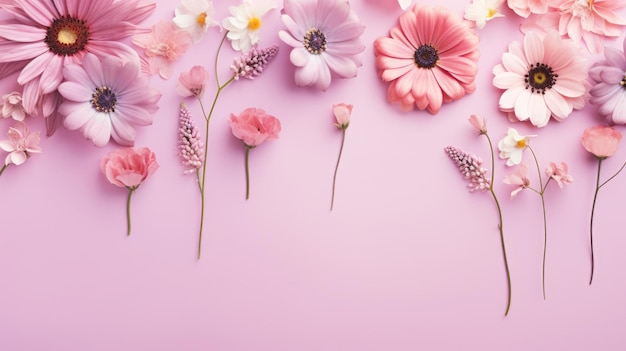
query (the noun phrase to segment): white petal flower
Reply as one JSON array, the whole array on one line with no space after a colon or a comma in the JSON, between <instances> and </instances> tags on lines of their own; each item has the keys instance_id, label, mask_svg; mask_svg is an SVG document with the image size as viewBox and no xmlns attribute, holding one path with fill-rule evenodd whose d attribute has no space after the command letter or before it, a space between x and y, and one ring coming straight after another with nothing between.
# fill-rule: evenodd
<instances>
[{"instance_id":1,"label":"white petal flower","mask_svg":"<svg viewBox=\"0 0 626 351\"><path fill-rule=\"evenodd\" d=\"M231 42L232 48L237 51L248 52L252 46L259 42L259 36L258 31L262 25L261 19L267 12L276 7L274 1L264 0L245 0L238 6L234 6L228 7L232 16L225 18L222 24L225 29L228 30L227 37Z\"/></svg>"},{"instance_id":2,"label":"white petal flower","mask_svg":"<svg viewBox=\"0 0 626 351\"><path fill-rule=\"evenodd\" d=\"M412 0L398 0L398 2L401 8L404 10L408 8L412 2Z\"/></svg>"},{"instance_id":3,"label":"white petal flower","mask_svg":"<svg viewBox=\"0 0 626 351\"><path fill-rule=\"evenodd\" d=\"M510 166L521 164L523 152L529 144L530 138L537 136L533 135L524 136L519 134L515 128L509 128L505 137L501 139L498 143L498 148L500 151L499 157L502 159L507 159L506 165Z\"/></svg>"},{"instance_id":4,"label":"white petal flower","mask_svg":"<svg viewBox=\"0 0 626 351\"><path fill-rule=\"evenodd\" d=\"M464 17L466 20L475 21L477 28L483 28L488 20L498 17L503 17L504 15L499 12L499 7L505 0L474 0L471 4L466 7Z\"/></svg>"},{"instance_id":5,"label":"white petal flower","mask_svg":"<svg viewBox=\"0 0 626 351\"><path fill-rule=\"evenodd\" d=\"M212 1L204 0L182 0L175 9L175 15L173 22L177 27L188 32L192 35L192 39L194 43L199 42L203 37L209 27L214 26L219 26L218 22L212 19L215 13Z\"/></svg>"}]
</instances>

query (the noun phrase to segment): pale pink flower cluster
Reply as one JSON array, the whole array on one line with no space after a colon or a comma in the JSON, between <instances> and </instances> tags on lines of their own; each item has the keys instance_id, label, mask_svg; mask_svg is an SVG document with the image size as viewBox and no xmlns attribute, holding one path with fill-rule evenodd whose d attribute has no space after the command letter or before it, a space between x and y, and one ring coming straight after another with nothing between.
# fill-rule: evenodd
<instances>
[{"instance_id":1,"label":"pale pink flower cluster","mask_svg":"<svg viewBox=\"0 0 626 351\"><path fill-rule=\"evenodd\" d=\"M457 166L463 177L469 181L468 186L470 192L479 191L487 191L490 187L490 181L486 176L488 170L482 167L482 160L474 155L464 151L457 147L447 146L444 150L449 157Z\"/></svg>"},{"instance_id":2,"label":"pale pink flower cluster","mask_svg":"<svg viewBox=\"0 0 626 351\"><path fill-rule=\"evenodd\" d=\"M25 119L26 115L22 102L22 97L20 93L15 91L2 96L2 117L7 118L11 117L13 119L17 121L22 121Z\"/></svg>"},{"instance_id":3,"label":"pale pink flower cluster","mask_svg":"<svg viewBox=\"0 0 626 351\"><path fill-rule=\"evenodd\" d=\"M243 54L240 58L234 60L234 61L230 68L234 73L234 79L237 80L241 78L249 79L253 79L261 74L268 63L278 52L278 46L275 44L269 47L261 49L254 47L248 52Z\"/></svg>"},{"instance_id":4,"label":"pale pink flower cluster","mask_svg":"<svg viewBox=\"0 0 626 351\"><path fill-rule=\"evenodd\" d=\"M189 72L182 72L179 77L179 81L176 87L177 92L184 97L192 97L200 98L204 92L206 85L208 82L209 76L207 70L202 66L196 65L191 68Z\"/></svg>"},{"instance_id":5,"label":"pale pink flower cluster","mask_svg":"<svg viewBox=\"0 0 626 351\"><path fill-rule=\"evenodd\" d=\"M178 143L179 153L183 166L188 167L184 172L185 174L189 174L197 172L202 167L204 159L203 143L199 136L199 131L192 119L192 116L185 103L181 103L179 114L179 138Z\"/></svg>"},{"instance_id":6,"label":"pale pink flower cluster","mask_svg":"<svg viewBox=\"0 0 626 351\"><path fill-rule=\"evenodd\" d=\"M33 153L41 153L41 149L39 145L40 139L40 133L39 131L32 133L26 123L20 121L14 126L9 128L8 133L9 139L0 141L0 148L9 154L5 158L4 166L8 166L10 164L19 165L23 164Z\"/></svg>"},{"instance_id":7,"label":"pale pink flower cluster","mask_svg":"<svg viewBox=\"0 0 626 351\"><path fill-rule=\"evenodd\" d=\"M556 181L559 187L559 188L563 188L563 184L571 184L574 180L572 176L568 174L568 166L565 162L561 162L559 165L554 162L550 162L550 165L546 168L545 173L547 177L552 179Z\"/></svg>"},{"instance_id":8,"label":"pale pink flower cluster","mask_svg":"<svg viewBox=\"0 0 626 351\"><path fill-rule=\"evenodd\" d=\"M511 185L515 185L518 187L512 191L510 195L512 199L523 190L529 187L531 183L529 178L527 176L528 171L528 167L525 163L520 163L515 169L513 173L505 177L503 181L506 184Z\"/></svg>"}]
</instances>

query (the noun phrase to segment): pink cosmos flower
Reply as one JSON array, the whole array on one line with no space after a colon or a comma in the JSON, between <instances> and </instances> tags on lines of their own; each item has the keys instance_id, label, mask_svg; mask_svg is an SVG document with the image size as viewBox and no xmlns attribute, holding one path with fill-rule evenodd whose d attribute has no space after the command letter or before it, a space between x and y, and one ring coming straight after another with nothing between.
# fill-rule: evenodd
<instances>
[{"instance_id":1,"label":"pink cosmos flower","mask_svg":"<svg viewBox=\"0 0 626 351\"><path fill-rule=\"evenodd\" d=\"M53 117L47 122L48 134L52 134L56 125L56 108L59 102L57 89L63 78L63 68L67 63L79 64L86 53L92 53L100 57L114 56L127 60L137 57L136 52L123 42L123 38L146 31L136 25L154 12L155 4L141 4L139 0L54 0L15 0L12 4L2 6L9 19L0 24L0 48L2 52L0 56L0 72L9 74L16 69L21 69L17 82L23 86L23 105L27 114L35 114L37 106L41 106L44 117Z\"/></svg>"},{"instance_id":2,"label":"pink cosmos flower","mask_svg":"<svg viewBox=\"0 0 626 351\"><path fill-rule=\"evenodd\" d=\"M114 150L102 158L100 165L101 170L111 184L128 189L127 208L127 235L130 235L131 229L130 204L132 195L137 188L150 176L157 170L159 166L154 153L149 149L144 147L137 150L133 148L123 148Z\"/></svg>"},{"instance_id":3,"label":"pink cosmos flower","mask_svg":"<svg viewBox=\"0 0 626 351\"><path fill-rule=\"evenodd\" d=\"M568 174L568 167L566 163L562 162L558 164L551 162L549 167L546 168L545 173L547 177L555 180L560 188L563 188L563 184L571 184L574 180L572 176Z\"/></svg>"},{"instance_id":4,"label":"pink cosmos flower","mask_svg":"<svg viewBox=\"0 0 626 351\"><path fill-rule=\"evenodd\" d=\"M415 5L411 11L407 11L400 15L398 25L390 30L390 37L379 37L374 44L376 63L383 81L390 82L387 93L387 99L393 103L399 103L402 111L409 111L416 107L434 114L438 112L444 102L454 101L475 90L475 77L477 72L478 46L478 38L465 22L457 15L442 7L432 7Z\"/></svg>"},{"instance_id":5,"label":"pink cosmos flower","mask_svg":"<svg viewBox=\"0 0 626 351\"><path fill-rule=\"evenodd\" d=\"M182 72L179 77L179 81L176 87L177 92L184 97L190 97L192 96L197 98L201 97L208 82L209 75L206 69L202 66L196 65L191 68L188 72Z\"/></svg>"},{"instance_id":6,"label":"pink cosmos flower","mask_svg":"<svg viewBox=\"0 0 626 351\"><path fill-rule=\"evenodd\" d=\"M525 35L523 44L516 42L509 44L509 51L503 54L502 63L497 65L493 70L494 76L493 83L497 88L505 90L499 100L500 110L509 113L509 119L522 121L529 120L534 126L541 127L546 126L551 117L559 121L568 117L573 110L583 108L585 103L584 97L586 90L585 81L587 74L586 64L583 56L579 55L576 45L571 41L562 39L556 31L548 32L543 38L539 33L530 32Z\"/></svg>"},{"instance_id":7,"label":"pink cosmos flower","mask_svg":"<svg viewBox=\"0 0 626 351\"><path fill-rule=\"evenodd\" d=\"M26 123L19 121L14 126L9 128L8 134L9 140L4 140L0 141L0 148L8 153L5 159L3 170L10 164L19 165L23 164L33 153L41 153L41 148L39 147L40 137L40 131L30 133L30 129Z\"/></svg>"},{"instance_id":8,"label":"pink cosmos flower","mask_svg":"<svg viewBox=\"0 0 626 351\"><path fill-rule=\"evenodd\" d=\"M548 4L550 0L508 0L507 3L510 8L518 15L522 17L527 18L531 14L545 14L548 10Z\"/></svg>"},{"instance_id":9,"label":"pink cosmos flower","mask_svg":"<svg viewBox=\"0 0 626 351\"><path fill-rule=\"evenodd\" d=\"M96 146L105 146L111 138L121 145L130 146L134 144L135 136L135 126L146 126L152 124L152 114L156 112L158 108L157 103L161 96L159 92L149 86L149 79L139 73L139 62L133 61L122 63L119 59L111 58L99 59L95 55L87 54L83 59L83 65L71 64L64 67L64 76L66 80L59 87L59 91L65 100L58 111L65 116L64 125L70 130L80 129L85 137L92 140Z\"/></svg>"},{"instance_id":10,"label":"pink cosmos flower","mask_svg":"<svg viewBox=\"0 0 626 351\"><path fill-rule=\"evenodd\" d=\"M327 90L331 84L332 76L343 78L351 78L357 76L357 68L363 65L358 55L366 49L361 39L365 27L350 8L348 0L285 0L281 18L288 31L280 30L279 36L286 44L293 47L290 54L290 61L296 67L295 74L295 83L299 86L315 86L323 90Z\"/></svg>"},{"instance_id":11,"label":"pink cosmos flower","mask_svg":"<svg viewBox=\"0 0 626 351\"><path fill-rule=\"evenodd\" d=\"M520 192L530 186L530 181L527 176L528 170L528 166L522 163L518 165L515 169L513 173L505 177L503 181L506 184L519 186L511 192L511 198L513 198Z\"/></svg>"},{"instance_id":12,"label":"pink cosmos flower","mask_svg":"<svg viewBox=\"0 0 626 351\"><path fill-rule=\"evenodd\" d=\"M12 92L7 94L2 97L3 101L2 106L2 115L5 119L10 117L17 121L22 121L26 118L26 113L22 104L22 95L18 92Z\"/></svg>"},{"instance_id":13,"label":"pink cosmos flower","mask_svg":"<svg viewBox=\"0 0 626 351\"><path fill-rule=\"evenodd\" d=\"M485 117L480 117L474 114L472 114L468 119L471 125L481 134L486 134L487 132L487 122Z\"/></svg>"},{"instance_id":14,"label":"pink cosmos flower","mask_svg":"<svg viewBox=\"0 0 626 351\"><path fill-rule=\"evenodd\" d=\"M585 150L589 152L599 159L605 159L615 154L623 135L617 130L611 127L603 126L594 126L584 130L582 138L582 143Z\"/></svg>"},{"instance_id":15,"label":"pink cosmos flower","mask_svg":"<svg viewBox=\"0 0 626 351\"><path fill-rule=\"evenodd\" d=\"M590 103L598 106L598 112L612 124L626 124L626 58L625 54L626 46L626 40L624 40L622 51L611 47L605 47L604 54L605 59L595 64L589 71L589 76L594 83L590 91Z\"/></svg>"},{"instance_id":16,"label":"pink cosmos flower","mask_svg":"<svg viewBox=\"0 0 626 351\"><path fill-rule=\"evenodd\" d=\"M336 126L341 129L345 129L349 127L351 112L352 114L353 105L343 103L333 104L333 114L337 123L336 122Z\"/></svg>"},{"instance_id":17,"label":"pink cosmos flower","mask_svg":"<svg viewBox=\"0 0 626 351\"><path fill-rule=\"evenodd\" d=\"M148 61L146 71L151 75L158 74L165 79L170 79L173 69L173 62L185 54L192 42L192 38L189 32L175 28L173 24L169 21L162 20L152 27L152 33L139 35L133 37L133 43L143 48Z\"/></svg>"}]
</instances>

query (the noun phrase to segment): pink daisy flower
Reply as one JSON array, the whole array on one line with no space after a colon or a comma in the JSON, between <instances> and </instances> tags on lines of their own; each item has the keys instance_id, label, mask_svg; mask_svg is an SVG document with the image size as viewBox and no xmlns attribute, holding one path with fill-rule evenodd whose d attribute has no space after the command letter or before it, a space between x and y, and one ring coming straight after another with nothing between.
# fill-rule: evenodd
<instances>
[{"instance_id":1,"label":"pink daisy flower","mask_svg":"<svg viewBox=\"0 0 626 351\"><path fill-rule=\"evenodd\" d=\"M595 64L589 71L589 76L593 82L593 86L590 90L590 103L598 106L599 113L611 123L616 124L626 124L626 40L624 40L624 50L619 50L615 48L606 47L604 51L605 59Z\"/></svg>"},{"instance_id":2,"label":"pink daisy flower","mask_svg":"<svg viewBox=\"0 0 626 351\"><path fill-rule=\"evenodd\" d=\"M509 45L509 51L502 55L502 64L495 65L493 83L497 88L505 90L499 100L499 106L502 111L509 113L509 120L529 121L535 126L542 127L548 123L551 117L559 121L568 117L573 110L583 108L585 103L584 98L586 90L585 80L587 75L585 58L579 55L577 46L570 40L564 40L556 31L551 31L542 38L540 34L533 32L526 33L523 44L515 41Z\"/></svg>"},{"instance_id":3,"label":"pink daisy flower","mask_svg":"<svg viewBox=\"0 0 626 351\"><path fill-rule=\"evenodd\" d=\"M0 24L0 48L3 53L0 57L0 73L7 74L21 69L17 82L24 86L23 95L23 104L27 114L33 114L40 104L45 117L49 117L55 112L59 97L56 91L63 78L62 68L68 63L80 63L84 55L89 52L101 57L114 56L125 58L136 57L136 53L127 45L120 42L124 38L145 31L136 25L149 16L155 8L155 4L140 4L138 0L16 0L11 4L2 7L10 19ZM53 123L48 123L50 134L53 130Z\"/></svg>"},{"instance_id":4,"label":"pink daisy flower","mask_svg":"<svg viewBox=\"0 0 626 351\"><path fill-rule=\"evenodd\" d=\"M115 58L106 58L102 60L92 54L87 54L83 59L83 65L73 64L67 65L64 69L65 80L59 87L59 91L65 100L59 108L59 112L65 116L64 125L70 130L80 129L87 139L91 139L96 146L105 146L112 137L118 144L126 146L133 146L135 138L135 125L146 126L152 124L152 114L158 110L157 103L161 96L156 90L150 87L148 77L141 75L138 61L123 62Z\"/></svg>"},{"instance_id":5,"label":"pink daisy flower","mask_svg":"<svg viewBox=\"0 0 626 351\"><path fill-rule=\"evenodd\" d=\"M425 109L434 114L440 110L442 103L456 100L475 90L475 77L477 72L478 46L479 39L466 23L457 15L442 7L433 8L415 5L412 10L404 12L399 18L398 25L390 30L390 37L379 37L374 44L376 63L383 81L390 82L386 98L393 103L399 103L402 110L409 111L416 107L421 110Z\"/></svg>"}]
</instances>

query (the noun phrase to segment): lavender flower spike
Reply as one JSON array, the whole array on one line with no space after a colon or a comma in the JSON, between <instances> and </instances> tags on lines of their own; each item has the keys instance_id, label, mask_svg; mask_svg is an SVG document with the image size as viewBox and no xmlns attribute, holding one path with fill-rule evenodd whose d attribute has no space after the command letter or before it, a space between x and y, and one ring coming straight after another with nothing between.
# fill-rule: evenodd
<instances>
[{"instance_id":1,"label":"lavender flower spike","mask_svg":"<svg viewBox=\"0 0 626 351\"><path fill-rule=\"evenodd\" d=\"M179 139L178 146L182 164L186 167L189 167L183 172L186 174L191 174L197 172L202 166L204 159L203 143L199 137L199 132L192 119L189 110L184 102L180 104L179 119Z\"/></svg>"},{"instance_id":2,"label":"lavender flower spike","mask_svg":"<svg viewBox=\"0 0 626 351\"><path fill-rule=\"evenodd\" d=\"M487 169L481 167L482 163L482 160L476 156L468 153L456 147L451 146L447 146L444 150L450 158L457 166L465 179L469 180L468 187L470 192L479 191L485 191L489 190L491 181L486 178Z\"/></svg>"},{"instance_id":3,"label":"lavender flower spike","mask_svg":"<svg viewBox=\"0 0 626 351\"><path fill-rule=\"evenodd\" d=\"M239 58L234 60L234 61L230 68L234 73L234 79L237 80L240 78L253 79L262 73L265 67L278 51L278 45L275 44L267 48L259 49L255 46L249 52L244 54Z\"/></svg>"}]
</instances>

